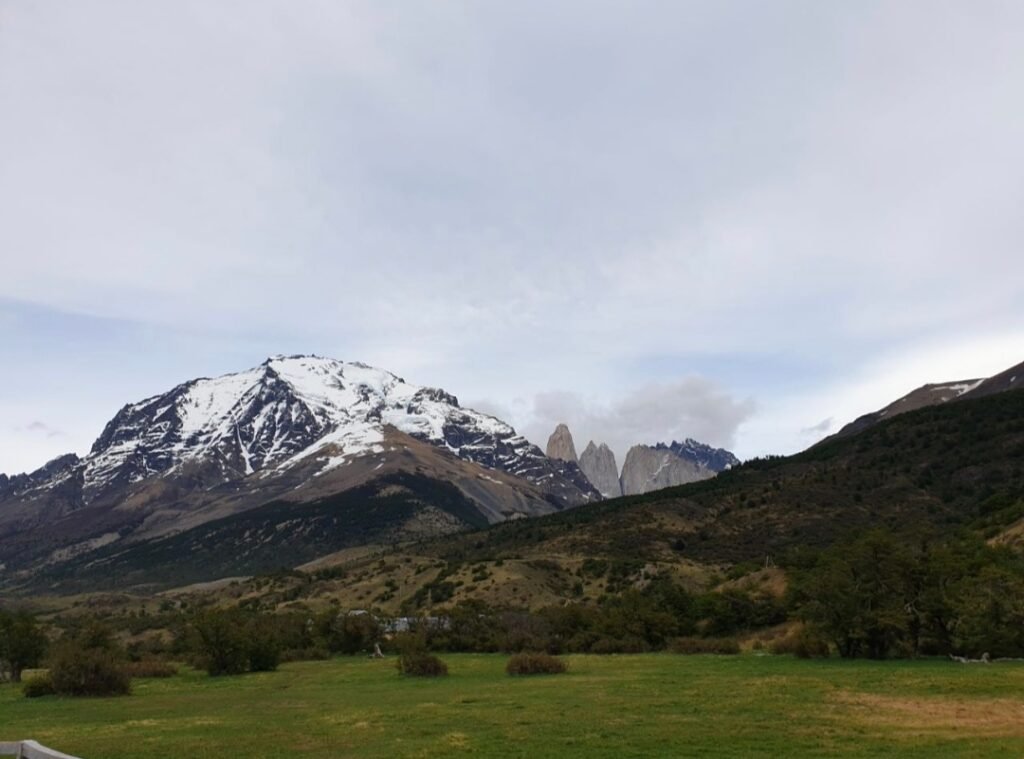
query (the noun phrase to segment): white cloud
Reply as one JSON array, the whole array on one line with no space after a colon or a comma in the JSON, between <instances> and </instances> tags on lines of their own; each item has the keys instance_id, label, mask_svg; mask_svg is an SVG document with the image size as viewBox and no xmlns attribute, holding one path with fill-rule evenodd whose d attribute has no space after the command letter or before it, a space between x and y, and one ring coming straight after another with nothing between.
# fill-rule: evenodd
<instances>
[{"instance_id":1,"label":"white cloud","mask_svg":"<svg viewBox=\"0 0 1024 759\"><path fill-rule=\"evenodd\" d=\"M535 397L532 412L523 427L524 434L542 447L557 424L566 423L572 432L578 451L582 451L589 440L610 445L620 466L630 446L637 444L652 444L693 438L717 447L733 448L738 428L751 417L756 407L752 399L737 399L706 378L691 376L671 383L651 384L640 388L609 404L589 402L576 393L566 391L544 392Z\"/></svg>"},{"instance_id":2,"label":"white cloud","mask_svg":"<svg viewBox=\"0 0 1024 759\"><path fill-rule=\"evenodd\" d=\"M105 358L86 365L74 386L33 391L33 379L52 369L63 345L45 325L23 338L31 345L0 380L0 402L59 412L70 443L98 435L97 413L72 413L76 405L107 406L194 376L256 363L267 353L312 351L381 364L412 380L491 400L525 421L532 411L513 400L567 387L598 418L641 386L670 386L693 373L758 404L749 421L732 429L738 451L792 450L802 430L830 417L839 424L855 406L888 402L871 378L890 355L914 356L944 341L985 346L986 364L1011 363L992 340L1019 323L1024 291L1023 140L1024 59L1018 52L1024 6L1011 3L634 3L402 4L308 1L4 3L0 0L0 296L42 309L140 325L157 337L129 345L96 327L91 338ZM933 379L935 364L907 362L902 375L911 386ZM26 458L14 440L0 443L0 470ZM639 434L663 434L642 405ZM722 417L704 433L729 439L730 418ZM748 376L718 374L742 363Z\"/></svg>"},{"instance_id":3,"label":"white cloud","mask_svg":"<svg viewBox=\"0 0 1024 759\"><path fill-rule=\"evenodd\" d=\"M882 356L851 373L806 392L778 394L766 402L758 415L744 428L743 457L773 453L791 453L805 448L863 414L875 411L924 384L971 379L991 376L1024 360L1024 330L997 333L987 337L955 335ZM816 422L827 414L830 424L824 427Z\"/></svg>"}]
</instances>

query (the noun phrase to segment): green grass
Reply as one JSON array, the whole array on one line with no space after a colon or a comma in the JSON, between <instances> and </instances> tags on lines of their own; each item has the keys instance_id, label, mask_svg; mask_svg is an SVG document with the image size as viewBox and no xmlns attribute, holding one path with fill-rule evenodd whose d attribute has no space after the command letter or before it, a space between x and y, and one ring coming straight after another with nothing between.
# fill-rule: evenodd
<instances>
[{"instance_id":1,"label":"green grass","mask_svg":"<svg viewBox=\"0 0 1024 759\"><path fill-rule=\"evenodd\" d=\"M686 756L705 757L885 756L1014 757L1024 756L1024 665L958 665L943 661L890 662L806 661L770 656L572 656L567 675L512 679L504 674L505 656L446 655L452 676L437 680L404 679L396 673L393 660L346 659L287 664L279 672L217 679L189 671L170 679L137 681L133 696L111 699L25 699L14 685L0 685L0 740L29 738L88 759L170 757L423 757L436 756L553 757L561 756L612 757Z\"/></svg>"}]
</instances>

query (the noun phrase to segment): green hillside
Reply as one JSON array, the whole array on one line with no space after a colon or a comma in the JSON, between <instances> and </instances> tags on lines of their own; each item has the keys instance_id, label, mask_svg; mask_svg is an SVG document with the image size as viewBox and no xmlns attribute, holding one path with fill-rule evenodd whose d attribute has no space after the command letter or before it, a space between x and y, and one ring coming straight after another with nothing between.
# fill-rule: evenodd
<instances>
[{"instance_id":1,"label":"green hillside","mask_svg":"<svg viewBox=\"0 0 1024 759\"><path fill-rule=\"evenodd\" d=\"M797 455L751 461L709 480L633 497L621 498L534 520L506 523L485 531L438 540L430 550L439 556L458 561L507 558L546 547L555 553L624 560L661 562L682 559L699 563L724 565L775 558L796 548L820 548L871 527L910 528L941 533L962 529L975 530L990 538L1024 517L1024 392L1010 392L975 400L927 408L902 415L851 438L833 440Z\"/></svg>"}]
</instances>

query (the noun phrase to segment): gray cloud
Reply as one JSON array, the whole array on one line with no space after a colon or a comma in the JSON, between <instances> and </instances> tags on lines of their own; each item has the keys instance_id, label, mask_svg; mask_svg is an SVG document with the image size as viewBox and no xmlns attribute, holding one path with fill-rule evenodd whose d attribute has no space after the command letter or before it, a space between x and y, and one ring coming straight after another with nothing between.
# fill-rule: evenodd
<instances>
[{"instance_id":1,"label":"gray cloud","mask_svg":"<svg viewBox=\"0 0 1024 759\"><path fill-rule=\"evenodd\" d=\"M7 329L28 346L0 380L0 409L7 420L54 414L73 441L92 440L101 430L100 412L194 376L241 368L277 352L311 351L382 365L414 381L493 400L527 425L531 411L510 400L569 387L583 406L580 419L613 417L624 390L697 372L760 402L749 424L732 427L728 412L707 426L676 409L665 415L687 420L677 434L640 401L628 417L647 419L634 434L733 437L740 453L793 450L802 430L828 415L845 419L844 392L871 410L893 399L867 378L868 397L842 380L890 355L914 356L937 340L976 345L1018 323L1024 295L1024 187L1022 3L923 0L893 3L634 2L405 3L250 0L82 1L73 3L4 3L0 12L0 251L4 251L0 299L15 299L42 313L71 315ZM59 382L68 344L59 333L85 315L91 347L73 386ZM0 466L29 466L61 451L27 447L13 436L0 439ZM765 418L774 398L791 394L785 413ZM923 364L911 366L914 385L936 379ZM115 337L113 324L133 324L142 338ZM812 408L801 402L810 387L829 390ZM981 363L950 367L949 377L976 374ZM679 407L671 391L649 396Z\"/></svg>"},{"instance_id":2,"label":"gray cloud","mask_svg":"<svg viewBox=\"0 0 1024 759\"><path fill-rule=\"evenodd\" d=\"M41 421L35 420L22 427L15 429L39 435L43 435L48 438L60 437L64 434L62 430L53 427Z\"/></svg>"},{"instance_id":3,"label":"gray cloud","mask_svg":"<svg viewBox=\"0 0 1024 759\"><path fill-rule=\"evenodd\" d=\"M753 399L737 399L710 380L700 377L687 377L675 382L646 385L607 405L589 403L576 393L561 391L540 393L535 397L531 420L523 426L524 432L531 440L543 446L556 424L563 422L569 424L579 451L591 440L607 443L615 452L620 465L628 448L635 444L651 444L693 438L714 446L730 448L734 445L739 428L757 410Z\"/></svg>"}]
</instances>

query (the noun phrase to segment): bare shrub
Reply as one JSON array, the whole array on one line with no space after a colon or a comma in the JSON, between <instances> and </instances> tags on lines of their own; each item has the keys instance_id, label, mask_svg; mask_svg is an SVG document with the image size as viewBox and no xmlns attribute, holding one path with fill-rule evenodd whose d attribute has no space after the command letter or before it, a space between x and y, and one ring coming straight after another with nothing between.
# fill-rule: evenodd
<instances>
[{"instance_id":1,"label":"bare shrub","mask_svg":"<svg viewBox=\"0 0 1024 759\"><path fill-rule=\"evenodd\" d=\"M518 675L559 674L566 672L567 666L563 660L545 653L527 653L523 652L512 656L506 666L506 672L510 675Z\"/></svg>"},{"instance_id":2,"label":"bare shrub","mask_svg":"<svg viewBox=\"0 0 1024 759\"><path fill-rule=\"evenodd\" d=\"M399 656L397 664L400 673L407 676L428 677L439 677L448 675L447 665L437 657L424 651L409 651Z\"/></svg>"}]
</instances>

